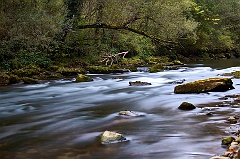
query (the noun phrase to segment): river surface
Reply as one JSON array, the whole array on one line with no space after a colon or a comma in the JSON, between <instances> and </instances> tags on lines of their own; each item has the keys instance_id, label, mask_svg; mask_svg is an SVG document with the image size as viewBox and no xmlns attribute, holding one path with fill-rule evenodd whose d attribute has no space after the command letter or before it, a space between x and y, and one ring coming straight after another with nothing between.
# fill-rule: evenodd
<instances>
[{"instance_id":1,"label":"river surface","mask_svg":"<svg viewBox=\"0 0 240 159\"><path fill-rule=\"evenodd\" d=\"M224 92L214 92L199 94L173 94L174 88L177 84L170 84L168 83L177 80L185 79L185 83L196 80L212 77L221 77L220 74L233 71L240 70L239 64L240 60L227 60L204 62L200 62L183 66L177 70L167 70L163 72L154 73L142 72L132 72L124 74L112 74L108 75L96 74L89 74L94 80L93 82L81 83L77 83L72 79L51 81L43 84L31 85L26 85L20 84L9 86L0 87L0 158L3 159L208 159L215 155L221 155L227 149L221 146L221 137L231 134L225 129L231 125L225 121L229 116L240 113L238 107L227 106L221 107L216 106L218 102L224 102L218 98L231 94L240 94L240 79L233 79L235 89ZM126 142L101 145L99 136L106 130L118 132L124 135L129 140ZM184 101L194 103L198 108L191 111L182 111L177 108ZM133 117L119 116L118 112L122 110L131 110L143 114L141 117ZM129 81L141 81L153 83L147 86L129 86ZM206 115L209 111L213 115Z\"/></svg>"}]
</instances>

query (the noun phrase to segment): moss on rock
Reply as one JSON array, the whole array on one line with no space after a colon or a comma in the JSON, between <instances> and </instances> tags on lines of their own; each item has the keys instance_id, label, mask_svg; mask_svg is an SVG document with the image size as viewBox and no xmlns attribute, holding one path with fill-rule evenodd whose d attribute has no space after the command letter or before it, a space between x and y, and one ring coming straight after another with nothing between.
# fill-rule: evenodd
<instances>
[{"instance_id":1,"label":"moss on rock","mask_svg":"<svg viewBox=\"0 0 240 159\"><path fill-rule=\"evenodd\" d=\"M74 76L80 74L86 74L87 73L85 69L81 68L73 68L61 67L55 72L62 74L64 76Z\"/></svg>"},{"instance_id":2,"label":"moss on rock","mask_svg":"<svg viewBox=\"0 0 240 159\"><path fill-rule=\"evenodd\" d=\"M176 86L174 90L174 93L179 94L194 93L198 93L215 92L223 92L234 88L232 85L233 83L231 79L229 78L210 78L208 79L195 81L180 85Z\"/></svg>"},{"instance_id":3,"label":"moss on rock","mask_svg":"<svg viewBox=\"0 0 240 159\"><path fill-rule=\"evenodd\" d=\"M163 71L164 67L163 64L157 64L153 65L150 69L150 71L151 73Z\"/></svg>"},{"instance_id":4,"label":"moss on rock","mask_svg":"<svg viewBox=\"0 0 240 159\"><path fill-rule=\"evenodd\" d=\"M226 136L228 137L223 137L222 140L222 145L228 145L232 143L235 139L233 136Z\"/></svg>"},{"instance_id":5,"label":"moss on rock","mask_svg":"<svg viewBox=\"0 0 240 159\"><path fill-rule=\"evenodd\" d=\"M87 76L82 74L78 74L77 79L76 77L76 82L88 82L93 81L93 79Z\"/></svg>"},{"instance_id":6,"label":"moss on rock","mask_svg":"<svg viewBox=\"0 0 240 159\"><path fill-rule=\"evenodd\" d=\"M233 72L221 74L223 76L233 76L233 78L235 78L239 79L240 77L240 71L237 71Z\"/></svg>"}]
</instances>

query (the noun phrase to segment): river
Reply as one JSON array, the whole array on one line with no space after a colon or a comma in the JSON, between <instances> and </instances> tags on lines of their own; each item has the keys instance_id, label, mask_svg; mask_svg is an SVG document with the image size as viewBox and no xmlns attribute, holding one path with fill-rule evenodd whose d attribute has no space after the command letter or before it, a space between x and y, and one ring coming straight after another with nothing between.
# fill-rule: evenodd
<instances>
[{"instance_id":1,"label":"river","mask_svg":"<svg viewBox=\"0 0 240 159\"><path fill-rule=\"evenodd\" d=\"M233 79L235 89L224 92L214 92L198 94L173 94L174 87L178 84L169 84L169 82L184 79L188 82L211 77L220 77L219 74L240 70L238 66L240 60L235 59L233 60L226 60L194 63L183 66L177 70L168 70L156 73L140 72L133 72L122 74L111 74L107 75L99 74L89 74L94 80L93 82L81 83L76 83L74 79L50 81L43 84L31 85L26 85L20 84L8 86L0 87L0 158L3 159L208 159L215 155L221 155L227 149L221 146L221 138L229 134L226 128L231 125L225 121L229 116L239 113L238 108L229 106L221 107L216 106L218 102L224 102L218 98L231 94L239 94L240 79ZM99 140L99 136L106 130L118 132L124 135L129 140L126 142L102 145ZM177 108L184 101L190 102L197 106L197 109L190 111L182 111ZM118 112L122 110L132 110L143 114L143 116L137 117L118 116ZM152 83L152 85L146 86L129 86L129 81L143 81ZM205 115L210 111L213 115Z\"/></svg>"}]
</instances>

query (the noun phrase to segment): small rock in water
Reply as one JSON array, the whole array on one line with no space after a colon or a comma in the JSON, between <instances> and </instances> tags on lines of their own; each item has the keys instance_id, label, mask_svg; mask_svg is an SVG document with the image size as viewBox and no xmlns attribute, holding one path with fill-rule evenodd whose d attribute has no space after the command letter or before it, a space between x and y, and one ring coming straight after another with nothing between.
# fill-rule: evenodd
<instances>
[{"instance_id":1,"label":"small rock in water","mask_svg":"<svg viewBox=\"0 0 240 159\"><path fill-rule=\"evenodd\" d=\"M232 116L227 119L230 123L231 124L236 124L238 121L238 119L233 116Z\"/></svg>"},{"instance_id":2,"label":"small rock in water","mask_svg":"<svg viewBox=\"0 0 240 159\"><path fill-rule=\"evenodd\" d=\"M178 109L183 110L192 110L196 108L192 103L184 102L178 107Z\"/></svg>"},{"instance_id":3,"label":"small rock in water","mask_svg":"<svg viewBox=\"0 0 240 159\"><path fill-rule=\"evenodd\" d=\"M121 111L120 110L119 115L130 116L134 116L132 117L138 116L142 116L136 112L132 111L124 110L125 111Z\"/></svg>"},{"instance_id":4,"label":"small rock in water","mask_svg":"<svg viewBox=\"0 0 240 159\"><path fill-rule=\"evenodd\" d=\"M122 134L110 131L105 131L101 136L101 140L102 144L107 144L120 142L127 141L126 139Z\"/></svg>"},{"instance_id":5,"label":"small rock in water","mask_svg":"<svg viewBox=\"0 0 240 159\"><path fill-rule=\"evenodd\" d=\"M184 79L180 80L175 80L177 81L168 82L168 84L181 84L186 80Z\"/></svg>"},{"instance_id":6,"label":"small rock in water","mask_svg":"<svg viewBox=\"0 0 240 159\"><path fill-rule=\"evenodd\" d=\"M140 86L151 85L151 83L138 81L132 82L130 80L129 85L132 86Z\"/></svg>"}]
</instances>

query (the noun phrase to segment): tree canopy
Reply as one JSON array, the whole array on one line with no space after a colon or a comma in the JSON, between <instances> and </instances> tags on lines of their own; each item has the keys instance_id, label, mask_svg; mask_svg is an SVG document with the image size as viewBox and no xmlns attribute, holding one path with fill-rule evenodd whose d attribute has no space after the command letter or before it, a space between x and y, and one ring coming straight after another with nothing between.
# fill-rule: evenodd
<instances>
[{"instance_id":1,"label":"tree canopy","mask_svg":"<svg viewBox=\"0 0 240 159\"><path fill-rule=\"evenodd\" d=\"M114 53L129 50L129 56L140 55L155 55L159 56L164 55L180 54L186 56L193 55L214 54L234 50L236 53L240 47L239 43L240 31L240 0L168 0L129 0L125 1L113 0L9 0L2 0L0 7L0 66L5 68L12 67L20 67L13 62L17 60L24 61L23 57L40 54L44 59L52 60L59 57L72 56L80 57L85 56L99 56L106 53ZM24 65L23 61L20 65ZM25 63L28 63L26 58Z\"/></svg>"}]
</instances>

